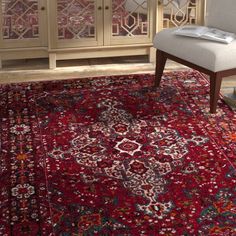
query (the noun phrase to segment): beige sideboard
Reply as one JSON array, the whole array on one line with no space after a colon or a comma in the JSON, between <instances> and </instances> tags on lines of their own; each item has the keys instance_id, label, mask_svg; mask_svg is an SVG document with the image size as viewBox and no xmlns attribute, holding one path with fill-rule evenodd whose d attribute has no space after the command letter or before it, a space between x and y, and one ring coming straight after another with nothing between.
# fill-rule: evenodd
<instances>
[{"instance_id":1,"label":"beige sideboard","mask_svg":"<svg viewBox=\"0 0 236 236\"><path fill-rule=\"evenodd\" d=\"M164 0L160 1L156 0L48 0L0 0L1 4L0 13L0 67L2 67L2 61L14 59L39 58L49 58L49 68L56 68L56 60L119 56L136 55L149 55L150 61L154 58L154 51L152 47L152 40L155 33L164 27L171 27L191 23L202 23L202 18L203 0Z\"/></svg>"}]
</instances>

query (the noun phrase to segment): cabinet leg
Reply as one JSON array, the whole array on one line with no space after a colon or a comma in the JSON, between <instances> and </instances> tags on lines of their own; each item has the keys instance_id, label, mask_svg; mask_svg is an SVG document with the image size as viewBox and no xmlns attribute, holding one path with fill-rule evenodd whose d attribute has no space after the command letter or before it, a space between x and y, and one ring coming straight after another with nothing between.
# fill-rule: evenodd
<instances>
[{"instance_id":1,"label":"cabinet leg","mask_svg":"<svg viewBox=\"0 0 236 236\"><path fill-rule=\"evenodd\" d=\"M49 56L49 69L55 69L56 67L56 53L50 53Z\"/></svg>"},{"instance_id":2,"label":"cabinet leg","mask_svg":"<svg viewBox=\"0 0 236 236\"><path fill-rule=\"evenodd\" d=\"M2 59L0 54L0 69L2 69Z\"/></svg>"},{"instance_id":3,"label":"cabinet leg","mask_svg":"<svg viewBox=\"0 0 236 236\"><path fill-rule=\"evenodd\" d=\"M149 53L149 62L151 63L155 63L156 59L156 49L153 47L151 47Z\"/></svg>"}]
</instances>

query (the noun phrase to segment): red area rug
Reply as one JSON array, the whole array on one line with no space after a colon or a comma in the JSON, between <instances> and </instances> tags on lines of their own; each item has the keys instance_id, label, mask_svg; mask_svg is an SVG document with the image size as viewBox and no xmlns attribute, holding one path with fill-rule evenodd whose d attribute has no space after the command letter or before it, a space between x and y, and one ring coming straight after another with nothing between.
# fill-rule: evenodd
<instances>
[{"instance_id":1,"label":"red area rug","mask_svg":"<svg viewBox=\"0 0 236 236\"><path fill-rule=\"evenodd\" d=\"M166 73L160 89L152 89L154 75L117 76L53 82L45 82L5 85L0 86L1 96L0 101L1 115L1 156L0 235L92 235L113 236L198 235L236 235L236 115L220 100L217 115L209 114L208 83L202 75L196 72Z\"/></svg>"}]
</instances>

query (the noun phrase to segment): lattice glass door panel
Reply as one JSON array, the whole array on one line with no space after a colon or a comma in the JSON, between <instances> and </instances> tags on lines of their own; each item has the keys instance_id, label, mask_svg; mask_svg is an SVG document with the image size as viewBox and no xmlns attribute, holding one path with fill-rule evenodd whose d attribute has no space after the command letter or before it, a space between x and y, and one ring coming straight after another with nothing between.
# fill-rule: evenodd
<instances>
[{"instance_id":1,"label":"lattice glass door panel","mask_svg":"<svg viewBox=\"0 0 236 236\"><path fill-rule=\"evenodd\" d=\"M147 0L116 0L112 1L112 37L121 36L133 37L139 35L143 35L147 36L148 34L149 25L148 16L148 9Z\"/></svg>"},{"instance_id":2,"label":"lattice glass door panel","mask_svg":"<svg viewBox=\"0 0 236 236\"><path fill-rule=\"evenodd\" d=\"M95 0L57 0L57 11L58 33L58 39L61 40L68 39L95 38L96 34L95 17Z\"/></svg>"},{"instance_id":3,"label":"lattice glass door panel","mask_svg":"<svg viewBox=\"0 0 236 236\"><path fill-rule=\"evenodd\" d=\"M2 34L3 40L12 40L33 39L39 39L39 17L38 4L38 0L1 0L2 14Z\"/></svg>"},{"instance_id":4,"label":"lattice glass door panel","mask_svg":"<svg viewBox=\"0 0 236 236\"><path fill-rule=\"evenodd\" d=\"M104 9L105 28L104 41L106 45L112 45L142 43L148 43L152 42L150 29L152 29L152 21L154 16L152 7L155 5L153 0L104 0L105 10Z\"/></svg>"},{"instance_id":5,"label":"lattice glass door panel","mask_svg":"<svg viewBox=\"0 0 236 236\"><path fill-rule=\"evenodd\" d=\"M189 24L196 24L198 21L198 1L196 0L164 0L162 1L163 13L163 18L162 20L163 24L163 28L177 27L178 26Z\"/></svg>"},{"instance_id":6,"label":"lattice glass door panel","mask_svg":"<svg viewBox=\"0 0 236 236\"><path fill-rule=\"evenodd\" d=\"M103 4L103 0L49 0L50 22L50 39L52 48L67 48L89 46L95 46L103 44L103 12L102 8Z\"/></svg>"},{"instance_id":7,"label":"lattice glass door panel","mask_svg":"<svg viewBox=\"0 0 236 236\"><path fill-rule=\"evenodd\" d=\"M46 0L0 0L0 48L8 49L9 48L19 48L26 47L24 48L35 47L43 47L47 46L47 23L46 4Z\"/></svg>"}]
</instances>

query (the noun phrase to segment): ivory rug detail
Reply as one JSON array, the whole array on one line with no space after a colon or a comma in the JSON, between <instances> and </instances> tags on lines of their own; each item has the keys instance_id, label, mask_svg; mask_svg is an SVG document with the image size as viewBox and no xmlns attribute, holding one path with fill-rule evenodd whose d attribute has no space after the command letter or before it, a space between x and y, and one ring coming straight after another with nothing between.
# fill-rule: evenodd
<instances>
[{"instance_id":1,"label":"ivory rug detail","mask_svg":"<svg viewBox=\"0 0 236 236\"><path fill-rule=\"evenodd\" d=\"M1 151L0 235L57 235L112 236L201 235L236 235L236 115L227 105L220 101L217 115L209 114L209 84L200 73L192 71L166 73L160 89L152 88L154 76L149 74L141 75L117 76L60 81L0 85Z\"/></svg>"}]
</instances>

